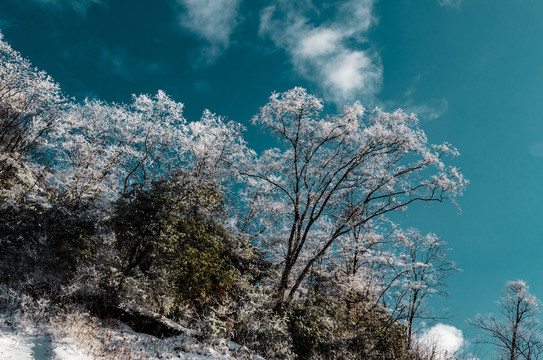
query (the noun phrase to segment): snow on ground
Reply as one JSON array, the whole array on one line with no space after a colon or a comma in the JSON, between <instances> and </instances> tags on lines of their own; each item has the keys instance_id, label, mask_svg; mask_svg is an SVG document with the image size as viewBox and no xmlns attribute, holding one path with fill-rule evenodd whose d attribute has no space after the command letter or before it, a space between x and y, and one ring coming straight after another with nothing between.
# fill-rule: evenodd
<instances>
[{"instance_id":1,"label":"snow on ground","mask_svg":"<svg viewBox=\"0 0 543 360\"><path fill-rule=\"evenodd\" d=\"M57 341L53 342L49 336L45 334L33 334L33 332L26 333L17 331L12 327L4 325L0 327L0 359L4 360L26 360L30 359L41 360L67 360L78 359L85 360L89 358L75 346L65 341Z\"/></svg>"},{"instance_id":2,"label":"snow on ground","mask_svg":"<svg viewBox=\"0 0 543 360\"><path fill-rule=\"evenodd\" d=\"M48 359L49 346L50 344L42 339L30 336L18 335L2 332L0 335L0 358L5 359Z\"/></svg>"},{"instance_id":3,"label":"snow on ground","mask_svg":"<svg viewBox=\"0 0 543 360\"><path fill-rule=\"evenodd\" d=\"M85 318L80 314L60 320L56 319L45 325L40 325L25 323L25 327L10 325L15 323L12 318L8 319L4 314L0 314L0 360L25 360L29 359L42 360L61 360L105 358L157 359L188 360L210 359L227 360L233 359L260 360L265 359L251 353L246 347L224 339L216 338L206 343L199 341L196 331L185 329L184 333L178 336L165 339L160 339L153 336L134 332L126 325L121 323L116 326L109 326L94 318Z\"/></svg>"}]
</instances>

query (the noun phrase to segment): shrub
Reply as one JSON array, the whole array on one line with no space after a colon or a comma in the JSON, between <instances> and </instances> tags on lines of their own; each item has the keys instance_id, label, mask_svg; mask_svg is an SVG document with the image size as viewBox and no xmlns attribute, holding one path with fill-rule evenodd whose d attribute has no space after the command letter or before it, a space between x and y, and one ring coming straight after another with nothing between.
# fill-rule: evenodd
<instances>
[{"instance_id":1,"label":"shrub","mask_svg":"<svg viewBox=\"0 0 543 360\"><path fill-rule=\"evenodd\" d=\"M116 238L116 247L120 261L120 278L117 291L120 297L138 287L145 293L152 294L156 289L155 298L149 300L157 306L154 310L165 313L170 313L174 310L158 306L157 298L161 292L171 299L171 303L179 301L188 301L200 310L220 301L226 297L234 279L235 269L228 255L229 235L222 223L224 216L222 197L216 186L208 183L199 183L187 176L182 175L173 181L164 180L156 182L149 190L134 190L124 195L115 205L115 215L113 219L113 227Z\"/></svg>"},{"instance_id":2,"label":"shrub","mask_svg":"<svg viewBox=\"0 0 543 360\"><path fill-rule=\"evenodd\" d=\"M287 326L287 319L278 315L273 309L274 302L265 286L261 286L254 288L246 295L245 299L238 302L234 312L235 316L235 322L233 332L233 340L248 347L251 350L268 359L295 359L296 356L293 351L293 342Z\"/></svg>"},{"instance_id":3,"label":"shrub","mask_svg":"<svg viewBox=\"0 0 543 360\"><path fill-rule=\"evenodd\" d=\"M390 316L385 308L361 299L355 303L342 301L342 298L334 297L320 289L310 288L305 298L295 303L288 315L288 328L292 336L295 352L299 359L356 359L379 360L395 360L410 359L404 347L405 343L405 329Z\"/></svg>"},{"instance_id":4,"label":"shrub","mask_svg":"<svg viewBox=\"0 0 543 360\"><path fill-rule=\"evenodd\" d=\"M79 267L93 262L96 249L95 236L95 220L88 209L74 209L68 208L59 203L43 197L33 197L27 196L14 203L0 200L0 271L0 282L17 285L27 283L35 293L46 291L51 295L60 290L60 286L67 284L73 277Z\"/></svg>"}]
</instances>

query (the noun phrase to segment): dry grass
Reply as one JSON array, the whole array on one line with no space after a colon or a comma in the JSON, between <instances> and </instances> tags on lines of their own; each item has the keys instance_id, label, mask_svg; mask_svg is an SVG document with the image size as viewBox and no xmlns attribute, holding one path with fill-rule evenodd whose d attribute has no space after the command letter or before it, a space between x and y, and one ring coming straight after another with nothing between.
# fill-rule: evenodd
<instances>
[{"instance_id":1,"label":"dry grass","mask_svg":"<svg viewBox=\"0 0 543 360\"><path fill-rule=\"evenodd\" d=\"M157 339L147 336L139 336L128 328L117 321L105 321L92 316L81 307L73 307L66 309L60 309L54 306L46 299L34 300L30 297L19 293L0 284L0 326L4 329L12 329L14 333L46 338L54 344L63 344L73 348L77 348L78 352L90 359L120 359L135 360L157 358Z\"/></svg>"},{"instance_id":2,"label":"dry grass","mask_svg":"<svg viewBox=\"0 0 543 360\"><path fill-rule=\"evenodd\" d=\"M87 356L94 359L121 359L134 360L147 359L155 356L150 355L156 347L151 338L142 340L131 331L127 329L122 329L121 324L117 321L104 321L92 316L87 312L80 309L72 309L68 311L49 319L51 328L58 338L58 341L65 341L75 344L84 351Z\"/></svg>"},{"instance_id":3,"label":"dry grass","mask_svg":"<svg viewBox=\"0 0 543 360\"><path fill-rule=\"evenodd\" d=\"M49 351L59 351L72 354L60 358L71 359L75 356L79 359L120 359L124 360L159 359L213 358L230 359L263 359L254 355L245 347L220 338L212 337L206 342L201 341L201 332L189 330L178 336L166 339L159 339L153 336L134 332L130 327L116 320L103 320L91 315L84 307L75 305L62 308L53 305L47 300L36 300L0 285L0 333L4 331L20 338L39 338L44 343L50 344Z\"/></svg>"}]
</instances>

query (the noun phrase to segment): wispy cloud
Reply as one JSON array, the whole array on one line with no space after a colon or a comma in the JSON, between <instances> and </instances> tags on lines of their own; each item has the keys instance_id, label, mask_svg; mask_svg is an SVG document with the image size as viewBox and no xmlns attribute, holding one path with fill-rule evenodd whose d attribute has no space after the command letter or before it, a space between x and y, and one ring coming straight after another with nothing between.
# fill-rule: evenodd
<instances>
[{"instance_id":1,"label":"wispy cloud","mask_svg":"<svg viewBox=\"0 0 543 360\"><path fill-rule=\"evenodd\" d=\"M128 51L122 48L117 48L111 49L103 45L100 52L100 56L98 60L98 65L107 73L113 74L127 80L133 79L138 74L158 71L160 67L159 64L149 64L135 58L128 53Z\"/></svg>"},{"instance_id":2,"label":"wispy cloud","mask_svg":"<svg viewBox=\"0 0 543 360\"><path fill-rule=\"evenodd\" d=\"M440 4L438 5L444 6L456 8L459 8L462 0L438 0L436 1Z\"/></svg>"},{"instance_id":3,"label":"wispy cloud","mask_svg":"<svg viewBox=\"0 0 543 360\"><path fill-rule=\"evenodd\" d=\"M378 105L388 111L392 111L399 107L406 113L414 113L422 121L431 121L442 117L448 110L449 104L446 98L436 98L426 99L422 101L418 100L415 100L418 86L422 78L421 74L418 74L412 81L404 93L403 100L399 101L390 101L382 102Z\"/></svg>"},{"instance_id":4,"label":"wispy cloud","mask_svg":"<svg viewBox=\"0 0 543 360\"><path fill-rule=\"evenodd\" d=\"M0 32L3 29L7 29L11 27L13 25L12 22L9 21L4 19L0 19Z\"/></svg>"},{"instance_id":5,"label":"wispy cloud","mask_svg":"<svg viewBox=\"0 0 543 360\"><path fill-rule=\"evenodd\" d=\"M373 14L373 0L352 0L335 5L331 10L335 13L330 21L319 22L320 9L316 9L309 0L288 1L281 0L261 11L260 22L260 34L271 39L276 46L286 51L296 71L304 77L320 86L326 97L334 101L339 105L352 100L356 97L373 98L380 89L382 81L382 67L377 52L370 49L369 44L365 36L370 27L376 20Z\"/></svg>"},{"instance_id":6,"label":"wispy cloud","mask_svg":"<svg viewBox=\"0 0 543 360\"><path fill-rule=\"evenodd\" d=\"M207 45L203 49L202 60L207 63L211 63L229 47L231 34L238 23L239 14L238 13L241 0L176 0L175 7L178 12L178 21L181 27L190 31L206 41Z\"/></svg>"},{"instance_id":7,"label":"wispy cloud","mask_svg":"<svg viewBox=\"0 0 543 360\"><path fill-rule=\"evenodd\" d=\"M529 151L532 156L538 158L543 158L543 142L535 142L530 145Z\"/></svg>"},{"instance_id":8,"label":"wispy cloud","mask_svg":"<svg viewBox=\"0 0 543 360\"><path fill-rule=\"evenodd\" d=\"M29 0L40 5L45 6L50 6L54 8L59 10L63 10L67 9L72 10L78 13L82 16L86 16L88 10L91 6L96 5L105 5L104 1L100 0Z\"/></svg>"},{"instance_id":9,"label":"wispy cloud","mask_svg":"<svg viewBox=\"0 0 543 360\"><path fill-rule=\"evenodd\" d=\"M202 80L203 81L198 81L193 83L193 89L198 92L203 93L209 93L212 91L212 87L210 83L208 81Z\"/></svg>"},{"instance_id":10,"label":"wispy cloud","mask_svg":"<svg viewBox=\"0 0 543 360\"><path fill-rule=\"evenodd\" d=\"M464 345L465 341L461 330L453 326L439 323L432 327L425 329L421 335L416 340L419 345L424 349L426 349L435 355L433 358L437 360L451 359L451 355L458 353Z\"/></svg>"},{"instance_id":11,"label":"wispy cloud","mask_svg":"<svg viewBox=\"0 0 543 360\"><path fill-rule=\"evenodd\" d=\"M125 51L117 49L118 50L112 50L106 47L102 48L102 49L98 63L103 69L109 72L126 79L130 79L132 77L130 67L128 64L132 60Z\"/></svg>"},{"instance_id":12,"label":"wispy cloud","mask_svg":"<svg viewBox=\"0 0 543 360\"><path fill-rule=\"evenodd\" d=\"M444 98L439 99L432 99L422 104L415 104L411 101L406 102L401 108L407 113L413 113L417 115L419 119L426 121L431 121L436 119L444 115L448 110L448 101Z\"/></svg>"}]
</instances>

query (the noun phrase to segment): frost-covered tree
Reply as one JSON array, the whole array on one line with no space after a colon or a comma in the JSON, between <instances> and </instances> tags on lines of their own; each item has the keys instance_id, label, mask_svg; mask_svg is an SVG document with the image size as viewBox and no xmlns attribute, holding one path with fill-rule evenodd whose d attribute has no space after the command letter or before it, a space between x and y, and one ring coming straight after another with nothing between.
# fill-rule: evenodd
<instances>
[{"instance_id":1,"label":"frost-covered tree","mask_svg":"<svg viewBox=\"0 0 543 360\"><path fill-rule=\"evenodd\" d=\"M242 125L233 121L228 121L224 118L205 109L199 121L187 123L186 137L184 141L182 162L188 171L196 177L222 184L230 182L238 177L240 167L252 159L253 151L248 148L242 133L245 129Z\"/></svg>"},{"instance_id":2,"label":"frost-covered tree","mask_svg":"<svg viewBox=\"0 0 543 360\"><path fill-rule=\"evenodd\" d=\"M185 120L182 113L183 105L172 100L164 92L160 91L153 97L145 95L134 96L132 104L109 104L96 100L87 100L82 104L72 104L64 114L61 131L55 133L56 137L50 142L59 149L53 167L52 181L56 181L66 198L78 201L101 194L114 196L135 186L143 187L170 169L181 151L184 134Z\"/></svg>"},{"instance_id":3,"label":"frost-covered tree","mask_svg":"<svg viewBox=\"0 0 543 360\"><path fill-rule=\"evenodd\" d=\"M363 298L368 302L372 301L376 304L380 302L395 282L395 278L390 276L390 259L395 256L392 250L394 240L391 233L392 229L386 226L385 221L370 221L363 226L354 228L349 234L338 239L337 244L327 257L326 262L333 265L336 270L336 275L344 292L355 299Z\"/></svg>"},{"instance_id":4,"label":"frost-covered tree","mask_svg":"<svg viewBox=\"0 0 543 360\"><path fill-rule=\"evenodd\" d=\"M52 154L47 154L42 151L38 151L38 147L44 142L49 134L56 129L64 99L57 84L46 73L35 68L3 39L3 35L0 32L0 180L2 180L12 172L18 161L28 158L29 154L33 156L32 160L46 163Z\"/></svg>"},{"instance_id":5,"label":"frost-covered tree","mask_svg":"<svg viewBox=\"0 0 543 360\"><path fill-rule=\"evenodd\" d=\"M86 198L93 198L100 194L114 198L134 188L147 188L155 180L165 175L174 173L176 168L182 168L195 176L214 181L227 179L233 174L230 170L247 152L242 135L242 126L233 122L225 122L224 119L206 110L199 121L187 122L183 115L183 104L173 100L161 90L154 96L145 95L133 96L133 102L129 104L106 103L96 100L87 100L82 104L72 104L64 114L62 131L58 131L51 143L59 149L53 168L52 180L56 182L68 199L79 201Z\"/></svg>"},{"instance_id":6,"label":"frost-covered tree","mask_svg":"<svg viewBox=\"0 0 543 360\"><path fill-rule=\"evenodd\" d=\"M300 87L283 93L274 93L268 102L253 119L253 123L262 127L278 137L280 146L263 152L253 166L249 166L244 172L248 179L247 198L250 202L251 209L249 219L254 225L253 234L258 233L262 244L275 254L283 269L277 290L277 310L282 311L291 303L297 291L315 263L325 255L339 239L372 220L393 211L404 209L415 201L442 201L453 198L461 193L467 182L456 168L445 166L442 158L447 155L456 156L458 151L447 144L430 145L425 134L419 127L417 118L399 110L393 113L387 113L377 109L368 112L358 103L345 107L340 115L322 116L323 102Z\"/></svg>"},{"instance_id":7,"label":"frost-covered tree","mask_svg":"<svg viewBox=\"0 0 543 360\"><path fill-rule=\"evenodd\" d=\"M395 256L391 257L389 271L391 290L386 297L388 300L387 305L397 319L405 321L407 330L407 343L410 347L417 319L432 319L433 317L425 306L428 299L436 294L443 294L444 279L454 271L458 270L455 263L447 259L446 254L448 250L445 243L434 234L422 235L417 229L409 229L405 231L396 231L394 235Z\"/></svg>"},{"instance_id":8,"label":"frost-covered tree","mask_svg":"<svg viewBox=\"0 0 543 360\"><path fill-rule=\"evenodd\" d=\"M394 223L388 222L388 226L384 223L379 225L374 223L367 224L361 229L355 229L347 236L338 241L337 250L329 256L331 262L337 259L337 266L340 270L340 285L344 293L354 300L362 298L369 303L385 305L396 319L405 323L407 344L410 344L418 321L439 318L427 308L427 300L434 295L443 295L444 279L458 269L453 261L448 260L446 244L434 234L422 235L417 229L400 230Z\"/></svg>"},{"instance_id":9,"label":"frost-covered tree","mask_svg":"<svg viewBox=\"0 0 543 360\"><path fill-rule=\"evenodd\" d=\"M471 325L482 330L486 337L484 341L497 347L501 359L517 360L540 359L543 352L543 339L541 335L543 331L537 318L540 313L541 305L538 299L533 295L529 293L529 288L525 282L521 280L507 282L498 304L501 316L490 313L485 315L478 314L475 318L469 321Z\"/></svg>"}]
</instances>

